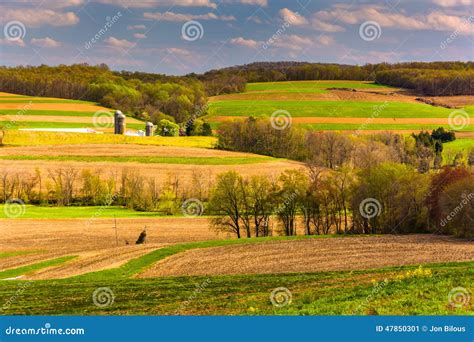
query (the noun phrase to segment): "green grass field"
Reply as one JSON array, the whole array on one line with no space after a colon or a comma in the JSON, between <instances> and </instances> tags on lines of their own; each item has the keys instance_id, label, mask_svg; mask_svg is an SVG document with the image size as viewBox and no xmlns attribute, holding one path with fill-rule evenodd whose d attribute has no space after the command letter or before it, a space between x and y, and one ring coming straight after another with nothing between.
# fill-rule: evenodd
<instances>
[{"instance_id":1,"label":"green grass field","mask_svg":"<svg viewBox=\"0 0 474 342\"><path fill-rule=\"evenodd\" d=\"M138 218L155 217L159 218L160 214L156 212L142 212L116 206L78 206L58 207L54 207L31 205L26 205L24 214L15 219L79 219L102 218ZM0 205L0 218L7 218L4 213L5 204ZM0 258L3 256L0 253Z\"/></svg>"},{"instance_id":2,"label":"green grass field","mask_svg":"<svg viewBox=\"0 0 474 342\"><path fill-rule=\"evenodd\" d=\"M133 276L156 262L171 255L195 248L203 248L237 244L249 244L295 238L275 237L263 239L224 240L181 244L162 248L130 261L118 268L95 272L63 280L21 281L0 281L0 301L7 302L21 287L23 296L16 296L4 310L4 314L82 314L139 315L143 314L278 315L320 315L349 314L413 315L426 314L434 315L472 314L472 305L458 308L448 306L447 295L451 289L462 285L467 288L472 285L474 274L474 262L427 264L421 269L417 266L392 267L374 270L268 275L251 275L194 277L172 277L137 279ZM28 270L19 268L0 273L1 278L19 276L27 272L47 267L54 263L61 264L73 259L74 255L31 265ZM280 309L270 303L270 293L277 287L285 287L291 292L292 302ZM93 305L91 296L99 287L107 287L113 292L114 300L110 305L101 308ZM338 238L330 236L296 238Z\"/></svg>"},{"instance_id":3,"label":"green grass field","mask_svg":"<svg viewBox=\"0 0 474 342\"><path fill-rule=\"evenodd\" d=\"M326 92L326 88L356 88L360 89L381 88L385 88L389 89L390 87L379 85L372 82L348 81L287 81L285 82L269 82L249 83L246 88L246 92L276 92L280 93L282 92L289 93L293 92L318 93L322 93Z\"/></svg>"},{"instance_id":4,"label":"green grass field","mask_svg":"<svg viewBox=\"0 0 474 342\"><path fill-rule=\"evenodd\" d=\"M63 156L39 155L10 155L8 156L0 156L0 160L31 160L54 161L68 161L91 162L117 162L121 163L132 162L150 164L175 164L198 165L232 165L253 164L280 160L275 158L262 156L248 157L135 157L129 156L125 157L111 156L75 156L71 155Z\"/></svg>"},{"instance_id":5,"label":"green grass field","mask_svg":"<svg viewBox=\"0 0 474 342\"><path fill-rule=\"evenodd\" d=\"M259 117L269 117L275 112L281 110L286 111L294 118L350 118L395 119L416 118L422 119L439 118L446 119L446 125L430 124L420 119L420 123L410 124L404 123L382 124L375 122L362 125L357 123L349 124L326 123L322 124L298 123L310 129L321 130L411 130L433 129L442 126L449 128L447 119L454 110L442 107L437 107L422 103L388 101L344 100L337 101L317 100L299 100L298 93L319 93L326 92L325 88L342 88L377 89L388 88L369 82L347 81L297 81L293 82L255 83L248 84L246 92L240 95L259 93L267 94L266 99L259 100L239 99L238 95L221 96L210 103L209 114L207 118L212 124L215 129L220 124L214 117L246 117L250 116ZM468 106L464 109L472 118L474 115L474 106ZM473 123L462 129L464 131L474 131ZM275 100L268 99L268 94L275 95ZM286 94L283 100L277 94Z\"/></svg>"}]
</instances>

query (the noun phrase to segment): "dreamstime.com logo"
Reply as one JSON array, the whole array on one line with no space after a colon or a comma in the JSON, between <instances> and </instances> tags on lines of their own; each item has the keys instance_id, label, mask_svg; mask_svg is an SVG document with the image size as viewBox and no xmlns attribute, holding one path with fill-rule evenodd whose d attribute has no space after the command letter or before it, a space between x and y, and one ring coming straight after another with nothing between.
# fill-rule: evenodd
<instances>
[{"instance_id":1,"label":"dreamstime.com logo","mask_svg":"<svg viewBox=\"0 0 474 342\"><path fill-rule=\"evenodd\" d=\"M20 41L24 38L26 34L26 30L25 26L22 22L18 21L14 20L16 21L11 21L7 23L4 27L4 35L7 40L12 41Z\"/></svg>"},{"instance_id":2,"label":"dreamstime.com logo","mask_svg":"<svg viewBox=\"0 0 474 342\"><path fill-rule=\"evenodd\" d=\"M372 198L366 198L360 203L359 207L359 211L362 217L367 219L371 219L381 214L382 207L381 203L376 199Z\"/></svg>"},{"instance_id":3,"label":"dreamstime.com logo","mask_svg":"<svg viewBox=\"0 0 474 342\"><path fill-rule=\"evenodd\" d=\"M203 38L204 34L204 29L201 23L197 21L192 20L187 22L182 26L182 38L187 41L195 41Z\"/></svg>"},{"instance_id":4,"label":"dreamstime.com logo","mask_svg":"<svg viewBox=\"0 0 474 342\"><path fill-rule=\"evenodd\" d=\"M113 304L115 299L115 296L112 290L108 287L100 287L95 290L92 295L92 300L95 306L102 308L109 306Z\"/></svg>"},{"instance_id":5,"label":"dreamstime.com logo","mask_svg":"<svg viewBox=\"0 0 474 342\"><path fill-rule=\"evenodd\" d=\"M278 110L274 112L273 112L270 118L270 121L271 125L274 129L281 130L291 127L292 123L292 119L291 115L288 111L284 110Z\"/></svg>"},{"instance_id":6,"label":"dreamstime.com logo","mask_svg":"<svg viewBox=\"0 0 474 342\"><path fill-rule=\"evenodd\" d=\"M93 118L93 124L95 128L101 129L110 128L114 126L114 121L113 123L114 118L112 113L106 110L99 110L94 113Z\"/></svg>"},{"instance_id":7,"label":"dreamstime.com logo","mask_svg":"<svg viewBox=\"0 0 474 342\"><path fill-rule=\"evenodd\" d=\"M6 201L4 208L4 213L6 217L11 218L16 218L20 217L24 215L26 211L26 206L24 202L20 199L10 199Z\"/></svg>"},{"instance_id":8,"label":"dreamstime.com logo","mask_svg":"<svg viewBox=\"0 0 474 342\"><path fill-rule=\"evenodd\" d=\"M448 302L451 307L457 308L461 308L465 306L469 305L471 297L469 292L466 288L462 287L458 287L451 289L451 290L448 294Z\"/></svg>"},{"instance_id":9,"label":"dreamstime.com logo","mask_svg":"<svg viewBox=\"0 0 474 342\"><path fill-rule=\"evenodd\" d=\"M448 123L451 129L454 130L461 130L469 126L470 124L470 117L468 113L466 111L462 110L456 110L452 112L451 112L448 118Z\"/></svg>"},{"instance_id":10,"label":"dreamstime.com logo","mask_svg":"<svg viewBox=\"0 0 474 342\"><path fill-rule=\"evenodd\" d=\"M378 22L374 21L367 21L363 23L362 23L359 28L359 34L362 39L366 41L373 41L380 38L382 33L382 31L381 27Z\"/></svg>"},{"instance_id":11,"label":"dreamstime.com logo","mask_svg":"<svg viewBox=\"0 0 474 342\"><path fill-rule=\"evenodd\" d=\"M195 198L191 198L184 201L181 207L181 211L184 216L189 217L193 217L200 216L204 213L204 208L203 203L199 200Z\"/></svg>"},{"instance_id":12,"label":"dreamstime.com logo","mask_svg":"<svg viewBox=\"0 0 474 342\"><path fill-rule=\"evenodd\" d=\"M278 287L273 290L270 295L270 300L273 306L278 307L276 308L281 308L290 304L291 304L292 300L292 295L289 289L285 287Z\"/></svg>"}]
</instances>

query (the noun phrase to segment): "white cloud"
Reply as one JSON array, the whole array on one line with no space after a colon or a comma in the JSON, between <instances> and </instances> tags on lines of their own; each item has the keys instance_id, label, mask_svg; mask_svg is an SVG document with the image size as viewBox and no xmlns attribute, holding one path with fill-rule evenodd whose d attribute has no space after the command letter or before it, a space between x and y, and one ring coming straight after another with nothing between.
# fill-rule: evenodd
<instances>
[{"instance_id":1,"label":"white cloud","mask_svg":"<svg viewBox=\"0 0 474 342\"><path fill-rule=\"evenodd\" d=\"M213 13L201 14L203 15L186 14L170 12L163 12L165 13L158 12L154 13L146 12L142 15L147 19L151 19L156 20L178 22L183 22L193 20L213 20L232 21L236 18L232 16L218 16Z\"/></svg>"},{"instance_id":2,"label":"white cloud","mask_svg":"<svg viewBox=\"0 0 474 342\"><path fill-rule=\"evenodd\" d=\"M59 26L67 26L74 25L79 23L79 19L75 13L71 12L60 12L48 9L5 9L0 14L0 22L7 22L13 20L17 20L21 22L26 26L36 27L44 25Z\"/></svg>"},{"instance_id":3,"label":"white cloud","mask_svg":"<svg viewBox=\"0 0 474 342\"><path fill-rule=\"evenodd\" d=\"M24 43L23 39L20 38L20 39L11 40L7 39L0 39L0 45L5 45L16 46L25 47L25 43Z\"/></svg>"},{"instance_id":4,"label":"white cloud","mask_svg":"<svg viewBox=\"0 0 474 342\"><path fill-rule=\"evenodd\" d=\"M230 40L230 43L235 45L239 45L247 47L255 48L257 47L259 43L257 41L250 39L246 39L242 37L238 37Z\"/></svg>"},{"instance_id":5,"label":"white cloud","mask_svg":"<svg viewBox=\"0 0 474 342\"><path fill-rule=\"evenodd\" d=\"M283 35L274 40L273 47L283 48L296 51L300 51L308 47L308 45L312 45L313 41L309 37L305 37L297 35Z\"/></svg>"},{"instance_id":6,"label":"white cloud","mask_svg":"<svg viewBox=\"0 0 474 342\"><path fill-rule=\"evenodd\" d=\"M154 8L160 6L171 6L194 7L204 7L217 8L217 5L213 2L209 0L149 0L145 1L141 0L104 0L97 0L102 3L115 5L127 8Z\"/></svg>"},{"instance_id":7,"label":"white cloud","mask_svg":"<svg viewBox=\"0 0 474 342\"><path fill-rule=\"evenodd\" d=\"M31 40L31 44L42 47L51 48L57 47L61 45L60 42L57 41L49 37L44 37L46 38L32 38Z\"/></svg>"},{"instance_id":8,"label":"white cloud","mask_svg":"<svg viewBox=\"0 0 474 342\"><path fill-rule=\"evenodd\" d=\"M474 0L434 0L434 3L440 6L445 7L468 6L470 6L474 5Z\"/></svg>"},{"instance_id":9,"label":"white cloud","mask_svg":"<svg viewBox=\"0 0 474 342\"><path fill-rule=\"evenodd\" d=\"M419 30L450 31L456 31L460 34L471 34L474 32L472 23L463 18L458 16L448 15L441 12L432 12L427 15L420 15L410 16L396 12L385 12L379 7L374 6L350 7L343 5L336 5L329 10L316 12L313 17L312 21L312 25L315 29L328 32L341 32L346 30L338 24L343 23L351 25L361 24L368 20L377 22L383 28L389 27L398 29Z\"/></svg>"},{"instance_id":10,"label":"white cloud","mask_svg":"<svg viewBox=\"0 0 474 342\"><path fill-rule=\"evenodd\" d=\"M145 30L146 28L146 26L141 24L139 25L129 25L127 26L127 30Z\"/></svg>"},{"instance_id":11,"label":"white cloud","mask_svg":"<svg viewBox=\"0 0 474 342\"><path fill-rule=\"evenodd\" d=\"M307 19L302 16L298 13L292 11L287 8L284 8L279 11L280 16L283 20L293 25L299 26L308 24L308 23Z\"/></svg>"},{"instance_id":12,"label":"white cloud","mask_svg":"<svg viewBox=\"0 0 474 342\"><path fill-rule=\"evenodd\" d=\"M326 35L320 35L320 36L316 38L316 42L317 42L322 45L326 46L334 44L335 42L333 37Z\"/></svg>"},{"instance_id":13,"label":"white cloud","mask_svg":"<svg viewBox=\"0 0 474 342\"><path fill-rule=\"evenodd\" d=\"M138 39L143 39L147 37L145 34L141 33L134 33L133 36Z\"/></svg>"},{"instance_id":14,"label":"white cloud","mask_svg":"<svg viewBox=\"0 0 474 342\"><path fill-rule=\"evenodd\" d=\"M168 48L165 50L169 53L182 56L189 56L193 54L188 50L179 48L178 48Z\"/></svg>"},{"instance_id":15,"label":"white cloud","mask_svg":"<svg viewBox=\"0 0 474 342\"><path fill-rule=\"evenodd\" d=\"M114 37L110 37L105 40L105 41L109 46L116 47L120 48L127 49L134 47L136 44L133 42L129 41L125 39L119 39Z\"/></svg>"}]
</instances>

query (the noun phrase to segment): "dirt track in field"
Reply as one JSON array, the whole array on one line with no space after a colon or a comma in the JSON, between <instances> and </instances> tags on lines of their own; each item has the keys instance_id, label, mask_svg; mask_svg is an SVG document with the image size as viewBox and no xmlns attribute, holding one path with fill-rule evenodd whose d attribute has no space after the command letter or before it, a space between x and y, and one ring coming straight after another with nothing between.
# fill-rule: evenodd
<instances>
[{"instance_id":1,"label":"dirt track in field","mask_svg":"<svg viewBox=\"0 0 474 342\"><path fill-rule=\"evenodd\" d=\"M162 146L143 145L121 144L77 144L73 145L38 146L18 147L4 147L0 148L0 156L5 155L35 155L66 156L71 155L78 156L111 156L124 157L128 156L139 157L144 157L148 156L153 157L258 157L258 155L247 153L225 151L214 149L210 149L186 147Z\"/></svg>"},{"instance_id":2,"label":"dirt track in field","mask_svg":"<svg viewBox=\"0 0 474 342\"><path fill-rule=\"evenodd\" d=\"M108 268L117 267L131 259L163 246L176 243L196 241L214 240L227 237L208 230L208 218L174 218L118 218L117 223L118 248L116 244L114 220L110 218L49 220L45 219L23 219L19 220L5 219L0 220L2 234L0 236L0 248L1 252L20 251L36 251L36 253L0 258L0 271L25 265L57 257L77 254L79 258L59 266L35 272L28 277L33 279L60 278ZM147 244L138 246L134 244L140 233L147 226Z\"/></svg>"},{"instance_id":3,"label":"dirt track in field","mask_svg":"<svg viewBox=\"0 0 474 342\"><path fill-rule=\"evenodd\" d=\"M138 277L213 275L257 274L311 272L345 270L357 270L395 266L428 263L474 260L474 243L445 237L426 235L417 235L397 236L393 235L376 237L349 237L345 238L309 239L290 241L279 241L256 244L252 244L196 249L177 254L157 263L151 268L142 273Z\"/></svg>"},{"instance_id":4,"label":"dirt track in field","mask_svg":"<svg viewBox=\"0 0 474 342\"><path fill-rule=\"evenodd\" d=\"M240 100L271 101L348 101L393 102L417 103L416 96L408 95L385 89L360 89L354 92L345 90L332 90L322 93L298 92L279 92L276 90L272 90L268 92L252 92L214 96L208 100L211 102L226 100Z\"/></svg>"}]
</instances>

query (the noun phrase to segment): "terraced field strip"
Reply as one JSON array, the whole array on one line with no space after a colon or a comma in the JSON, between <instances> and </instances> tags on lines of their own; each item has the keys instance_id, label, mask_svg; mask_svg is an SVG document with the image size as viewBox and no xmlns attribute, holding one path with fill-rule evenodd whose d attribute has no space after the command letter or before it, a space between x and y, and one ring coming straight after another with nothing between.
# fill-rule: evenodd
<instances>
[{"instance_id":1,"label":"terraced field strip","mask_svg":"<svg viewBox=\"0 0 474 342\"><path fill-rule=\"evenodd\" d=\"M0 124L7 125L9 129L22 128L82 128L89 127L101 130L113 127L113 110L104 107L93 102L76 100L53 98L48 98L25 96L22 97L4 93L0 98ZM145 130L144 124L142 121L129 117L126 122L128 128ZM96 125L94 113L101 111L100 119L98 119L98 125Z\"/></svg>"},{"instance_id":2,"label":"terraced field strip","mask_svg":"<svg viewBox=\"0 0 474 342\"><path fill-rule=\"evenodd\" d=\"M78 256L64 256L66 257L61 257L49 260L43 261L29 265L24 266L3 271L0 272L0 279L4 280L9 278L13 278L26 275L35 271L42 269L59 265L67 262L72 260Z\"/></svg>"}]
</instances>

